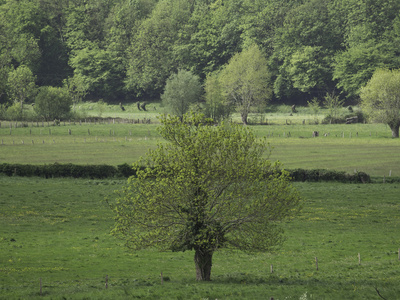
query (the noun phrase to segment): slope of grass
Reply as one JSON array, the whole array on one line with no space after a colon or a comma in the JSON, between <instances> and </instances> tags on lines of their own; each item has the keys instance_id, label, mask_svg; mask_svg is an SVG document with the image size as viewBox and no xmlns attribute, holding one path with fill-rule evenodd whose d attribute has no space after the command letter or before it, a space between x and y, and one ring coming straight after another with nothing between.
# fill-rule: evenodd
<instances>
[{"instance_id":1,"label":"slope of grass","mask_svg":"<svg viewBox=\"0 0 400 300\"><path fill-rule=\"evenodd\" d=\"M237 251L220 251L215 254L213 263L212 282L196 283L192 252L168 252L160 253L153 250L130 252L109 234L114 218L103 198L113 196L113 190L121 188L123 181L107 180L40 179L36 178L0 177L0 225L2 229L0 239L0 298L5 299L232 299L345 299L379 299L375 287L387 299L395 299L400 293L400 273L398 256L400 220L398 212L400 207L398 195L400 184L349 185L336 183L295 183L304 200L301 216L285 225L287 242L273 253L250 254ZM105 288L105 276L108 275L108 289ZM42 297L40 297L40 278L42 282ZM165 280L161 284L161 271ZM318 271L315 262L315 256L318 260ZM361 265L358 260L358 252L361 257Z\"/></svg>"}]
</instances>

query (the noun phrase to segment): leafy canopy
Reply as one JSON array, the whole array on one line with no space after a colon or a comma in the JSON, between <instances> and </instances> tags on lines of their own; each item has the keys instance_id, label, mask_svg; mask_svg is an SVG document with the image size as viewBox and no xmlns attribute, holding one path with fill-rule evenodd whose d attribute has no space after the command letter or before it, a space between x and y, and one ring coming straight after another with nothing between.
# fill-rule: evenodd
<instances>
[{"instance_id":1,"label":"leafy canopy","mask_svg":"<svg viewBox=\"0 0 400 300\"><path fill-rule=\"evenodd\" d=\"M189 110L191 104L195 103L199 101L202 93L202 87L200 82L200 78L196 75L189 71L183 70L178 70L178 72L170 76L166 83L165 87L164 92L161 96L162 102L164 106L166 106L169 112L178 116L182 118L185 113Z\"/></svg>"},{"instance_id":2,"label":"leafy canopy","mask_svg":"<svg viewBox=\"0 0 400 300\"><path fill-rule=\"evenodd\" d=\"M373 75L365 87L361 89L361 104L363 109L369 116L372 120L388 124L392 131L392 136L397 138L399 137L400 117L400 69L392 70L378 69Z\"/></svg>"},{"instance_id":3,"label":"leafy canopy","mask_svg":"<svg viewBox=\"0 0 400 300\"><path fill-rule=\"evenodd\" d=\"M278 164L273 164L264 156L269 147L265 142L257 139L251 130L240 125L223 123L219 126L210 125L202 115L185 114L182 121L177 116L161 116L160 133L167 143L159 144L157 149L149 151L147 155L134 165L138 177L130 177L128 186L121 192L113 207L116 214L115 234L126 241L126 245L136 250L151 247L166 250L180 251L195 250L197 254L212 253L223 246L250 251L265 251L282 242L282 230L276 223L298 212L299 198L297 193L290 184L286 172L278 170Z\"/></svg>"}]
</instances>

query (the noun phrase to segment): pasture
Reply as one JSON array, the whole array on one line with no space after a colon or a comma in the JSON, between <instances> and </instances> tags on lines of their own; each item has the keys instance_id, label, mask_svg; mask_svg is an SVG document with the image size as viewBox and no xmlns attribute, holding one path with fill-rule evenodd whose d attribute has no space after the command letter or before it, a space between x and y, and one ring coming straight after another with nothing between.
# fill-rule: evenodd
<instances>
[{"instance_id":1,"label":"pasture","mask_svg":"<svg viewBox=\"0 0 400 300\"><path fill-rule=\"evenodd\" d=\"M302 168L309 169L321 168L345 171L351 173L356 170L368 173L376 179L374 184L306 183L294 183L304 200L302 213L292 221L284 224L287 241L273 253L245 253L238 251L223 250L214 254L212 282L196 282L192 251L182 253L147 251L130 252L109 233L113 224L113 217L105 199L114 197L113 191L119 189L125 184L124 180L49 179L0 176L0 299L270 299L382 299L395 299L400 293L400 255L399 183L382 184L382 176L400 177L400 161L399 140L392 139L390 129L382 124L320 125L323 115L314 116L305 108L298 108L298 114L289 117L290 107L282 106L270 111L263 116L251 115L253 119L261 118L269 124L250 126L259 137L265 137L272 147L271 160L279 160L288 169ZM134 161L161 142L157 129L156 115L163 109L158 104L146 112L138 112L134 104L126 105L123 113L118 106L98 107L94 104L86 103L79 108L84 112L81 122L61 122L59 126L43 123L27 123L23 127L2 121L0 125L0 163L45 164L60 163L117 165ZM151 120L151 124L123 123L118 118ZM99 123L89 117L116 117ZM313 131L318 131L321 136L312 138Z\"/></svg>"},{"instance_id":2,"label":"pasture","mask_svg":"<svg viewBox=\"0 0 400 300\"><path fill-rule=\"evenodd\" d=\"M156 129L159 124L136 124L118 123L119 119L101 124L87 121L71 123L62 123L58 126L47 126L47 124L27 123L25 127L17 127L13 124L2 122L0 129L0 162L31 164L68 163L81 164L103 164L116 165L126 163L131 163L146 153L148 149L154 148L161 139ZM285 168L291 169L298 168L310 169L314 168L331 169L351 173L356 170L365 172L373 176L400 176L400 152L399 140L391 139L391 133L388 127L382 124L350 124L326 125L294 124L292 125L256 125L251 127L259 137L265 137L273 148L270 157L273 161L278 160L282 162ZM319 131L320 137L312 138L313 131Z\"/></svg>"},{"instance_id":3,"label":"pasture","mask_svg":"<svg viewBox=\"0 0 400 300\"><path fill-rule=\"evenodd\" d=\"M216 253L214 257L211 282L196 282L192 252L165 252L147 251L129 252L109 233L113 223L112 215L104 198L113 197L113 191L122 187L124 181L113 180L53 179L10 177L0 176L0 225L2 229L0 239L0 299L244 299L357 299L379 299L378 292L387 299L395 299L400 293L399 281L400 275L398 250L400 246L399 184L375 184L361 185L330 183L295 183L304 200L302 213L294 220L285 224L287 241L273 253L256 254L225 250ZM42 288L40 297L40 280Z\"/></svg>"}]
</instances>

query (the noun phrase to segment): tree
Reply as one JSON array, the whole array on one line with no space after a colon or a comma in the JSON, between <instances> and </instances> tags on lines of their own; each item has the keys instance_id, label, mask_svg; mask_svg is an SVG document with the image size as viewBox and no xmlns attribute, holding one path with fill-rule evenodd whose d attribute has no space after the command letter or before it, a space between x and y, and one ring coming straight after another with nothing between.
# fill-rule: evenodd
<instances>
[{"instance_id":1,"label":"tree","mask_svg":"<svg viewBox=\"0 0 400 300\"><path fill-rule=\"evenodd\" d=\"M72 99L68 92L69 91L65 88L45 86L40 88L38 93L35 99L35 110L38 114L46 120L62 119L62 118L67 116L71 109Z\"/></svg>"},{"instance_id":2,"label":"tree","mask_svg":"<svg viewBox=\"0 0 400 300\"><path fill-rule=\"evenodd\" d=\"M211 118L215 121L218 122L229 117L231 113L231 109L222 94L222 89L221 85L219 81L219 72L208 73L204 84L205 94L205 98L206 102L204 106L204 112L207 117Z\"/></svg>"},{"instance_id":3,"label":"tree","mask_svg":"<svg viewBox=\"0 0 400 300\"><path fill-rule=\"evenodd\" d=\"M125 81L126 88L134 92L138 96L144 96L157 97L161 94L167 79L171 73L176 72L180 66L177 61L173 50L175 42L178 40L182 33L182 27L186 24L190 14L190 5L189 1L162 0L157 2L150 16L141 23L131 42L131 46L128 51L129 63L127 67L127 77Z\"/></svg>"},{"instance_id":4,"label":"tree","mask_svg":"<svg viewBox=\"0 0 400 300\"><path fill-rule=\"evenodd\" d=\"M255 107L261 102L268 100L272 95L272 91L270 81L271 76L267 66L267 61L256 44L239 53L235 54L221 72L220 77L220 82L224 93L226 97L237 109L241 115L242 123L247 124L248 115L251 111L251 109Z\"/></svg>"},{"instance_id":5,"label":"tree","mask_svg":"<svg viewBox=\"0 0 400 300\"><path fill-rule=\"evenodd\" d=\"M193 74L189 71L183 70L179 70L178 73L174 74L170 76L166 83L164 92L161 96L162 102L167 108L171 113L177 115L181 120L183 116L189 109L190 105L194 103L199 101L202 92L202 88L199 77Z\"/></svg>"},{"instance_id":6,"label":"tree","mask_svg":"<svg viewBox=\"0 0 400 300\"><path fill-rule=\"evenodd\" d=\"M344 103L344 100L340 100L339 96L334 94L335 93L327 93L324 98L324 104L328 110L331 123L332 123L333 120L335 122L338 118L340 108L342 108Z\"/></svg>"},{"instance_id":7,"label":"tree","mask_svg":"<svg viewBox=\"0 0 400 300\"><path fill-rule=\"evenodd\" d=\"M8 80L8 88L9 98L15 103L20 103L21 109L21 118L23 118L23 105L25 101L30 100L32 101L36 93L37 89L35 82L35 77L27 66L22 65L17 68L9 73Z\"/></svg>"},{"instance_id":8,"label":"tree","mask_svg":"<svg viewBox=\"0 0 400 300\"><path fill-rule=\"evenodd\" d=\"M360 93L362 109L367 113L372 120L385 123L389 126L392 132L392 138L399 138L400 116L400 69L394 70L380 69L375 71L372 77L368 82L365 87L362 88Z\"/></svg>"},{"instance_id":9,"label":"tree","mask_svg":"<svg viewBox=\"0 0 400 300\"><path fill-rule=\"evenodd\" d=\"M300 200L298 194L290 184L287 173L279 170L278 164L272 164L264 155L268 147L265 141L260 141L251 130L241 125L224 123L219 126L210 126L202 115L185 114L182 121L176 116L167 116L161 117L160 135L169 142L159 144L157 149L149 151L146 156L133 165L137 177L131 177L125 189L121 191L118 198L112 206L117 218L113 233L125 240L127 246L135 250L153 247L163 250L181 251L194 250L194 257L197 280L210 280L213 253L223 247L234 248L249 251L267 251L283 241L282 229L278 226L278 222L297 213Z\"/></svg>"}]
</instances>

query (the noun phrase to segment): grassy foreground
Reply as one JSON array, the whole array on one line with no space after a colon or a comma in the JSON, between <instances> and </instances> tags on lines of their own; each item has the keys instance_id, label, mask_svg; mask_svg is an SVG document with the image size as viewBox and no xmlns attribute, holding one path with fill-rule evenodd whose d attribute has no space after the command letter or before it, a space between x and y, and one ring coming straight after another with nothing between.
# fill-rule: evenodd
<instances>
[{"instance_id":1,"label":"grassy foreground","mask_svg":"<svg viewBox=\"0 0 400 300\"><path fill-rule=\"evenodd\" d=\"M113 196L113 190L121 188L125 181L108 180L102 181L66 179L51 179L7 177L0 176L0 225L2 229L0 239L0 299L242 299L355 299L379 299L378 292L387 299L396 299L400 293L400 262L398 257L400 220L399 184L380 184L358 185L331 183L295 183L304 199L304 207L301 215L290 223L285 224L287 241L276 253L248 254L238 251L222 251L215 254L212 273L213 282L199 283L195 281L193 253L142 251L132 253L127 251L109 233L113 220L104 198ZM108 289L105 288L105 276L108 275ZM42 283L42 296L40 296L40 279ZM163 284L160 280L163 271ZM360 252L361 264L358 257Z\"/></svg>"}]
</instances>

